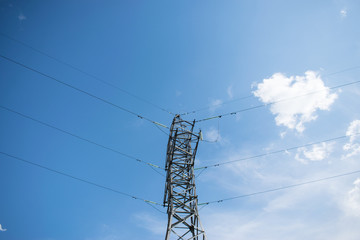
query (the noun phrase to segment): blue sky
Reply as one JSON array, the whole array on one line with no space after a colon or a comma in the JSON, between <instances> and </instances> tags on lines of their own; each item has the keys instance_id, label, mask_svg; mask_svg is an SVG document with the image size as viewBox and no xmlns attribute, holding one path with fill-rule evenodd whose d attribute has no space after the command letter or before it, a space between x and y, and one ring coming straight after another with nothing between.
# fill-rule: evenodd
<instances>
[{"instance_id":1,"label":"blue sky","mask_svg":"<svg viewBox=\"0 0 360 240\"><path fill-rule=\"evenodd\" d=\"M360 139L356 134L360 132L360 83L332 89L343 84L359 81L360 67L360 3L352 0L313 1L107 1L23 1L0 0L0 50L2 55L162 124L171 125L172 115L93 78L89 74L175 113L206 109L183 117L189 120L201 119L264 104L268 106L239 113L235 115L198 123L196 129L202 128L205 139L216 143L201 142L197 154L197 167L235 160L347 135L345 138L224 165L206 170L196 179L199 202L206 202L285 186L359 170ZM119 191L161 203L164 189L164 178L148 166L11 112L4 107L94 142L160 166L164 166L167 136L153 124L13 63L0 57L0 151ZM0 239L56 240L61 239L87 240L164 239L167 216L143 202L66 177L0 154ZM209 239L334 239L358 239L360 219L360 173L285 190L209 205L200 210L200 217ZM272 102L314 92L318 93L272 104Z\"/></svg>"}]
</instances>

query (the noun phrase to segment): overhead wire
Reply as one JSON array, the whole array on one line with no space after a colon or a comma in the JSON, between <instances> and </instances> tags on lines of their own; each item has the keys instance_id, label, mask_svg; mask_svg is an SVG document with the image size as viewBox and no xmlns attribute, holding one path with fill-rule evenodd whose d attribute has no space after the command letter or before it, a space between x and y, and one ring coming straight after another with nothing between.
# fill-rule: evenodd
<instances>
[{"instance_id":1,"label":"overhead wire","mask_svg":"<svg viewBox=\"0 0 360 240\"><path fill-rule=\"evenodd\" d=\"M198 209L198 213L199 212L204 208L209 205L203 204L201 205L199 206L202 206ZM199 205L199 204L198 203L198 205Z\"/></svg>"},{"instance_id":2,"label":"overhead wire","mask_svg":"<svg viewBox=\"0 0 360 240\"><path fill-rule=\"evenodd\" d=\"M134 160L143 164L145 164L155 170L154 168L165 170L165 169L157 165L143 160L130 155L104 145L88 139L62 129L53 125L47 123L25 114L19 112L13 109L0 105L0 108L18 115L24 118L29 119L42 125L56 130L81 140L97 146L115 153L130 159ZM164 175L157 171L160 175L164 176Z\"/></svg>"},{"instance_id":3,"label":"overhead wire","mask_svg":"<svg viewBox=\"0 0 360 240\"><path fill-rule=\"evenodd\" d=\"M157 128L167 136L169 136L167 132L166 132L161 128L157 125L154 126Z\"/></svg>"},{"instance_id":4,"label":"overhead wire","mask_svg":"<svg viewBox=\"0 0 360 240\"><path fill-rule=\"evenodd\" d=\"M22 67L39 74L57 82L58 83L65 86L82 93L107 104L135 116L141 119L143 119L153 124L166 128L168 128L167 126L158 122L152 120L148 118L134 112L118 105L102 98L88 92L72 85L62 81L56 78L28 66L13 59L7 57L1 54L0 53L0 57L8 61L16 64Z\"/></svg>"},{"instance_id":5,"label":"overhead wire","mask_svg":"<svg viewBox=\"0 0 360 240\"><path fill-rule=\"evenodd\" d=\"M160 168L164 170L166 170L156 165L149 165L152 170L155 171L155 172L163 177L165 177L165 175L157 170L156 168Z\"/></svg>"},{"instance_id":6,"label":"overhead wire","mask_svg":"<svg viewBox=\"0 0 360 240\"><path fill-rule=\"evenodd\" d=\"M282 99L268 103L262 104L247 108L232 112L214 116L198 120L195 122L201 122L210 120L224 117L226 116L235 115L239 113L247 111L252 110L263 107L272 105L278 103L291 100L302 97L314 94L327 90L329 89L322 89L324 90L320 90L311 92L305 94L299 95L293 97L287 98ZM342 87L356 84L360 83L360 81L354 81L352 82L351 82L343 84L336 86L328 88L330 89L334 89Z\"/></svg>"},{"instance_id":7,"label":"overhead wire","mask_svg":"<svg viewBox=\"0 0 360 240\"><path fill-rule=\"evenodd\" d=\"M318 144L323 143L334 141L346 138L348 137L360 135L360 133L356 133L356 134L349 135L345 135L336 137L323 140L298 146L287 148L266 153L256 155L248 157L246 157L230 161L222 162L214 164L203 166L198 167L193 170L199 170L206 169L214 167L218 167L224 165L231 164L237 162L263 157L275 154L282 153L293 150L311 146Z\"/></svg>"},{"instance_id":8,"label":"overhead wire","mask_svg":"<svg viewBox=\"0 0 360 240\"><path fill-rule=\"evenodd\" d=\"M330 76L341 73L351 71L356 69L360 69L360 66L356 66L352 67L344 69L334 72L323 75L325 77Z\"/></svg>"},{"instance_id":9,"label":"overhead wire","mask_svg":"<svg viewBox=\"0 0 360 240\"><path fill-rule=\"evenodd\" d=\"M167 213L161 210L157 207L155 205L159 205L157 204L154 205L152 202L151 204L150 201L145 201L145 203L149 205L149 206L153 208L157 211L163 214L167 214Z\"/></svg>"},{"instance_id":10,"label":"overhead wire","mask_svg":"<svg viewBox=\"0 0 360 240\"><path fill-rule=\"evenodd\" d=\"M52 168L47 167L43 165L27 160L2 151L0 151L0 154L4 155L11 158L28 164L57 174L76 180L96 187L116 193L133 199L142 201L146 203L160 206L164 206L162 204L152 201L121 191L117 190L113 188L107 187L103 185L72 175Z\"/></svg>"},{"instance_id":11,"label":"overhead wire","mask_svg":"<svg viewBox=\"0 0 360 240\"><path fill-rule=\"evenodd\" d=\"M102 83L113 88L126 94L132 97L148 104L154 107L172 115L176 115L175 114L168 110L152 102L134 94L102 79L81 69L58 58L54 57L49 54L42 51L24 42L14 38L6 34L0 32L0 35L8 39L24 46L42 55L54 60L59 63L64 65L85 75Z\"/></svg>"},{"instance_id":12,"label":"overhead wire","mask_svg":"<svg viewBox=\"0 0 360 240\"><path fill-rule=\"evenodd\" d=\"M196 170L202 170L194 177L196 178L200 177L200 175L208 168L201 168L199 169L193 169Z\"/></svg>"},{"instance_id":13,"label":"overhead wire","mask_svg":"<svg viewBox=\"0 0 360 240\"><path fill-rule=\"evenodd\" d=\"M286 189L293 188L301 186L310 184L329 180L342 177L360 173L360 170L355 170L357 171L348 172L336 175L318 179L313 180L299 183L270 189L267 190L250 193L227 198L223 198L223 199L206 202L198 204L199 205L207 205L215 203L221 203L223 202L241 198L249 197L251 196L263 194Z\"/></svg>"},{"instance_id":14,"label":"overhead wire","mask_svg":"<svg viewBox=\"0 0 360 240\"><path fill-rule=\"evenodd\" d=\"M246 99L253 97L253 95L250 95L246 96L223 102L216 106L220 106L219 107L230 103ZM180 115L182 116L185 115L193 114L201 111L208 110L212 108L211 105L209 108L209 106L207 107L199 108L199 109L183 113L179 114Z\"/></svg>"}]
</instances>

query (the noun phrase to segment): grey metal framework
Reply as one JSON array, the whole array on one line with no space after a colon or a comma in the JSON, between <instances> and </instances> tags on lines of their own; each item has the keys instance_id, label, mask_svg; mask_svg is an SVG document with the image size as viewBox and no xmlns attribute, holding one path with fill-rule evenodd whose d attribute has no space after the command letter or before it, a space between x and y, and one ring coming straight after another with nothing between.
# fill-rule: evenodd
<instances>
[{"instance_id":1,"label":"grey metal framework","mask_svg":"<svg viewBox=\"0 0 360 240\"><path fill-rule=\"evenodd\" d=\"M197 205L198 199L197 199L195 183L194 167L195 157L199 140L199 134L194 134L193 132L195 121L189 122L181 119L180 115L176 115L173 120L170 130L170 134L167 149L166 163L165 168L167 172L164 199L164 206L167 206L168 222L165 240L170 240L174 239L183 240L205 240L206 238L205 232L200 222Z\"/></svg>"}]
</instances>

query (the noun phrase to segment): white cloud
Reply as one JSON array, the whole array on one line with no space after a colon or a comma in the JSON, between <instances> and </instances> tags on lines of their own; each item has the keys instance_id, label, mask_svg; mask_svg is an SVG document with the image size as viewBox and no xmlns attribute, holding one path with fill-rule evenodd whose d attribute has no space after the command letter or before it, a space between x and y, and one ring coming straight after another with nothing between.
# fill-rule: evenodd
<instances>
[{"instance_id":1,"label":"white cloud","mask_svg":"<svg viewBox=\"0 0 360 240\"><path fill-rule=\"evenodd\" d=\"M273 240L278 239L297 240L304 239L357 240L360 233L358 216L349 215L344 212L343 205L345 199L349 202L358 203L355 207L360 205L358 197L359 190L352 190L353 186L349 187L348 178L339 178L328 181L305 185L290 189L238 199L217 204L209 205L200 212L200 217L209 239L225 239L229 240L248 239L260 239ZM302 165L295 161L285 161L289 158L284 154L256 160L243 161L235 164L230 164L207 173L204 184L215 186L210 188L209 192L216 192L210 197L206 196L204 199L214 200L266 190L322 178L334 175L354 169L359 169L358 164L351 166L341 161L337 161L325 167L323 163L311 165ZM308 157L314 160L320 160L325 154L314 154L331 148L331 144L318 144L305 149ZM254 155L247 146L245 151L237 148L238 154L226 150L229 157L220 156L223 161L235 160L248 155Z\"/></svg>"},{"instance_id":2,"label":"white cloud","mask_svg":"<svg viewBox=\"0 0 360 240\"><path fill-rule=\"evenodd\" d=\"M308 163L308 160L313 161L321 161L328 157L332 151L333 149L333 143L320 143L322 144L317 144L313 145L311 149L305 148L307 147L300 148L297 150L297 154L295 155L295 159L305 164Z\"/></svg>"},{"instance_id":3,"label":"white cloud","mask_svg":"<svg viewBox=\"0 0 360 240\"><path fill-rule=\"evenodd\" d=\"M291 215L286 212L280 214L271 212L267 213L263 211L258 211L250 213L243 211L229 211L229 212L207 215L205 220L210 219L205 224L205 230L209 239L224 239L228 240L251 239L264 239L268 240L281 239L293 240L312 239L337 239L335 238L329 238L331 235L328 230L330 230L329 221L325 224L321 226L320 224L313 226L314 222L310 219L308 219L301 214L295 215ZM300 204L295 207L301 208ZM350 238L355 240L357 238Z\"/></svg>"},{"instance_id":4,"label":"white cloud","mask_svg":"<svg viewBox=\"0 0 360 240\"><path fill-rule=\"evenodd\" d=\"M344 8L340 11L340 16L344 18L347 17L347 10L348 9Z\"/></svg>"},{"instance_id":5,"label":"white cloud","mask_svg":"<svg viewBox=\"0 0 360 240\"><path fill-rule=\"evenodd\" d=\"M350 157L358 154L359 152L360 154L360 120L355 120L351 122L347 130L346 135L346 136L350 137L349 140L349 142L344 145L343 148L345 151L349 151L351 152L347 154L346 157Z\"/></svg>"},{"instance_id":6,"label":"white cloud","mask_svg":"<svg viewBox=\"0 0 360 240\"><path fill-rule=\"evenodd\" d=\"M282 139L286 136L287 132L285 131L284 131L280 133L280 136Z\"/></svg>"},{"instance_id":7,"label":"white cloud","mask_svg":"<svg viewBox=\"0 0 360 240\"><path fill-rule=\"evenodd\" d=\"M344 203L345 211L348 215L353 216L360 217L360 178L357 178L353 183L354 187L350 190L348 192Z\"/></svg>"},{"instance_id":8,"label":"white cloud","mask_svg":"<svg viewBox=\"0 0 360 240\"><path fill-rule=\"evenodd\" d=\"M295 129L299 132L303 132L305 129L304 123L312 121L317 118L316 110L328 110L337 97L337 94L331 93L329 88L325 86L320 76L315 71L307 71L304 76L293 76L287 77L281 73L275 73L269 79L264 79L262 83L257 84L257 90L252 93L264 103L268 104L272 103L270 109L273 114L276 115L275 120L278 126L282 125L290 129ZM282 101L286 99L290 100Z\"/></svg>"},{"instance_id":9,"label":"white cloud","mask_svg":"<svg viewBox=\"0 0 360 240\"><path fill-rule=\"evenodd\" d=\"M23 21L27 19L27 17L22 13L21 12L18 16L18 19L21 21Z\"/></svg>"},{"instance_id":10,"label":"white cloud","mask_svg":"<svg viewBox=\"0 0 360 240\"><path fill-rule=\"evenodd\" d=\"M140 226L146 229L152 233L152 234L159 235L159 236L164 235L166 231L167 221L164 219L168 219L166 218L159 219L147 213L139 213L134 215L137 221L135 222L139 223Z\"/></svg>"},{"instance_id":11,"label":"white cloud","mask_svg":"<svg viewBox=\"0 0 360 240\"><path fill-rule=\"evenodd\" d=\"M220 133L219 133L218 129L212 128L210 130L206 131L204 135L205 135L205 136L204 140L211 141L211 142L220 141L221 139Z\"/></svg>"},{"instance_id":12,"label":"white cloud","mask_svg":"<svg viewBox=\"0 0 360 240\"><path fill-rule=\"evenodd\" d=\"M258 229L259 224L249 219L245 219L242 213L238 211L239 212L228 212L222 211L214 213L208 215L203 218L199 217L204 220L201 220L206 223L204 227L207 235L211 239L219 239L236 240L244 238L245 240L245 236L250 234Z\"/></svg>"},{"instance_id":13,"label":"white cloud","mask_svg":"<svg viewBox=\"0 0 360 240\"><path fill-rule=\"evenodd\" d=\"M353 189L350 190L348 194L349 200L350 205L353 210L355 211L356 215L359 215L360 217L360 178L358 178L353 182L354 186Z\"/></svg>"},{"instance_id":14,"label":"white cloud","mask_svg":"<svg viewBox=\"0 0 360 240\"><path fill-rule=\"evenodd\" d=\"M0 231L6 231L7 229L2 228L2 225L0 223Z\"/></svg>"},{"instance_id":15,"label":"white cloud","mask_svg":"<svg viewBox=\"0 0 360 240\"><path fill-rule=\"evenodd\" d=\"M278 239L297 240L304 239L357 240L360 233L359 222L360 218L356 216L347 214L344 207L344 203L355 208L360 205L359 196L359 187L357 188L348 181L348 177L344 177L322 182L300 186L296 188L248 197L206 206L199 214L209 239L225 239L229 240L248 239L260 239L273 240ZM310 163L314 161L320 161L315 164L303 165L296 161L289 161L289 153L277 154L226 165L208 171L199 179L197 188L201 197L201 202L214 200L282 187L335 175L355 169L359 169L360 161L335 161L331 164L327 164L328 159L342 153L337 151L335 143L322 143L312 146L308 146L300 151L301 157ZM264 152L283 148L275 142L267 145L269 149L262 146L236 146L224 149L222 154L213 159L211 163L232 161ZM201 192L204 187L207 192Z\"/></svg>"},{"instance_id":16,"label":"white cloud","mask_svg":"<svg viewBox=\"0 0 360 240\"><path fill-rule=\"evenodd\" d=\"M214 111L222 105L223 101L219 99L215 99L217 100L212 100L210 104L210 110L213 111Z\"/></svg>"},{"instance_id":17,"label":"white cloud","mask_svg":"<svg viewBox=\"0 0 360 240\"><path fill-rule=\"evenodd\" d=\"M129 239L126 235L128 234L122 231L121 230L121 225L118 223L109 225L104 223L100 224L96 225L98 226L94 226L94 230L90 235L89 237L83 239L86 240L120 240Z\"/></svg>"},{"instance_id":18,"label":"white cloud","mask_svg":"<svg viewBox=\"0 0 360 240\"><path fill-rule=\"evenodd\" d=\"M229 98L232 99L233 97L233 86L229 86L227 89L227 93Z\"/></svg>"},{"instance_id":19,"label":"white cloud","mask_svg":"<svg viewBox=\"0 0 360 240\"><path fill-rule=\"evenodd\" d=\"M229 240L248 239L265 239L269 240L278 239L300 240L301 239L325 239L338 240L342 239L353 240L357 240L360 233L360 229L358 227L359 219L355 216L344 215L340 210L337 199L342 199L347 193L338 180L335 182L327 183L327 182L309 185L290 190L281 191L271 194L267 194L240 200L234 200L234 205L227 207L225 206L231 204L230 201L218 207L211 205L202 212L200 217L203 221L205 230L209 239L225 239ZM355 187L349 191L348 200L352 199L355 204L356 209L360 209L360 179L354 182Z\"/></svg>"}]
</instances>

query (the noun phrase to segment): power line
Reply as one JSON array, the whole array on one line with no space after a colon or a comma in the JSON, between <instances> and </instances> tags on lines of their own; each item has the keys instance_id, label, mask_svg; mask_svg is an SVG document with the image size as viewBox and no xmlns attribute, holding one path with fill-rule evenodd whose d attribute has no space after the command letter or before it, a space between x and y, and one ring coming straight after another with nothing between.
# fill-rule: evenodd
<instances>
[{"instance_id":1,"label":"power line","mask_svg":"<svg viewBox=\"0 0 360 240\"><path fill-rule=\"evenodd\" d=\"M356 66L352 67L344 69L331 73L323 75L325 77L330 76L341 73L354 70L356 69L360 69L360 66Z\"/></svg>"},{"instance_id":2,"label":"power line","mask_svg":"<svg viewBox=\"0 0 360 240\"><path fill-rule=\"evenodd\" d=\"M167 214L167 213L161 210L152 203L151 203L147 201L144 202L149 205L149 206L153 208L157 211L163 214ZM158 205L160 204L155 204ZM164 207L166 206L161 206Z\"/></svg>"},{"instance_id":3,"label":"power line","mask_svg":"<svg viewBox=\"0 0 360 240\"><path fill-rule=\"evenodd\" d=\"M315 91L300 95L288 98L280 99L280 100L268 103L262 104L255 106L247 108L232 112L219 115L206 118L195 121L197 122L201 122L224 117L224 116L235 115L241 112L243 112L256 109L259 108L272 105L278 103L295 99L297 98L306 96L314 94L327 90L328 89L325 89L321 90ZM338 88L355 84L360 83L360 81L353 81L355 82L351 82L344 84L343 84L329 88L330 89L334 89Z\"/></svg>"},{"instance_id":4,"label":"power line","mask_svg":"<svg viewBox=\"0 0 360 240\"><path fill-rule=\"evenodd\" d=\"M168 133L166 132L156 124L155 127L157 128L163 133L167 136L168 136Z\"/></svg>"},{"instance_id":5,"label":"power line","mask_svg":"<svg viewBox=\"0 0 360 240\"><path fill-rule=\"evenodd\" d=\"M223 102L217 106L222 106L226 104L242 100L247 99L253 97L253 95L250 95L242 97L227 101ZM199 108L199 109L188 112L186 112L179 115L187 115L196 113L202 111L211 109L213 107L202 107L204 108Z\"/></svg>"},{"instance_id":6,"label":"power line","mask_svg":"<svg viewBox=\"0 0 360 240\"><path fill-rule=\"evenodd\" d=\"M1 154L26 163L52 172L73 179L94 186L125 196L131 198L135 200L139 200L150 204L162 206L162 204L152 201L141 198L121 191L108 187L102 185L94 182L65 173L39 164L7 153L0 151L0 155Z\"/></svg>"},{"instance_id":7,"label":"power line","mask_svg":"<svg viewBox=\"0 0 360 240\"><path fill-rule=\"evenodd\" d=\"M4 106L0 105L0 109L1 108L8 111L18 115L24 118L26 118L43 125L47 127L51 128L66 134L81 140L92 144L115 153L123 156L136 161L147 165L157 172L161 175L165 176L154 169L155 168L156 168L164 170L164 168L154 164L135 157L119 151L101 144L85 138L70 132L57 127L49 124L40 120L36 119L32 117L19 112Z\"/></svg>"},{"instance_id":8,"label":"power line","mask_svg":"<svg viewBox=\"0 0 360 240\"><path fill-rule=\"evenodd\" d=\"M213 201L206 202L198 204L199 205L208 205L214 203L220 203L226 201L232 200L240 198L248 197L267 193L296 187L309 184L315 183L323 181L332 180L330 179L338 178L354 174L360 173L360 170L356 170L358 171L349 172L333 176L323 178L309 181L296 184L289 185L281 187L275 188L257 192L231 197Z\"/></svg>"},{"instance_id":9,"label":"power line","mask_svg":"<svg viewBox=\"0 0 360 240\"><path fill-rule=\"evenodd\" d=\"M323 75L323 77L331 76L334 75L345 72L350 71L357 69L360 69L360 66L355 66L353 67L352 67L337 71L338 72L334 72L327 74ZM235 102L241 100L247 99L253 97L253 95L250 95L246 96L231 100L223 102L224 103L219 104L219 106L222 106L229 103ZM193 114L202 111L211 109L213 107L204 107L196 110L191 111L180 114L180 115L184 115Z\"/></svg>"},{"instance_id":10,"label":"power line","mask_svg":"<svg viewBox=\"0 0 360 240\"><path fill-rule=\"evenodd\" d=\"M134 112L118 105L108 101L104 99L90 93L86 91L71 85L51 76L37 70L19 62L7 57L0 54L0 57L8 61L16 64L34 72L53 80L63 85L73 89L75 90L91 97L119 109L135 116L141 119L143 119L156 125L158 125L165 128L169 128L168 127L162 124L152 120L148 118Z\"/></svg>"},{"instance_id":11,"label":"power line","mask_svg":"<svg viewBox=\"0 0 360 240\"><path fill-rule=\"evenodd\" d=\"M176 115L175 114L158 105L151 102L150 101L143 98L123 89L98 77L68 63L50 55L27 44L26 43L11 37L8 35L0 32L0 35L10 40L18 43L38 53L54 60L75 70L104 84L120 91L130 96L148 104L172 115Z\"/></svg>"},{"instance_id":12,"label":"power line","mask_svg":"<svg viewBox=\"0 0 360 240\"><path fill-rule=\"evenodd\" d=\"M352 136L356 136L360 134L360 133L356 133L358 134L349 135L345 135L328 139L323 140L321 141L310 143L303 145L274 151L273 152L265 153L248 157L246 157L235 160L224 162L214 164L200 167L196 168L195 170L207 169L213 167L218 167L222 165L225 165L233 163L262 157L275 154L293 150L318 144L327 142L334 141L346 138Z\"/></svg>"}]
</instances>

